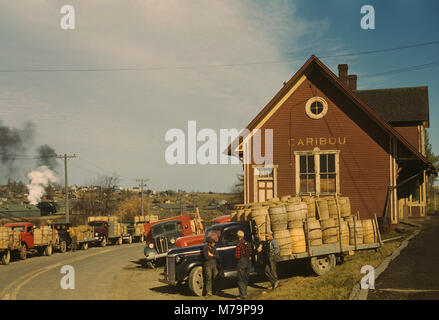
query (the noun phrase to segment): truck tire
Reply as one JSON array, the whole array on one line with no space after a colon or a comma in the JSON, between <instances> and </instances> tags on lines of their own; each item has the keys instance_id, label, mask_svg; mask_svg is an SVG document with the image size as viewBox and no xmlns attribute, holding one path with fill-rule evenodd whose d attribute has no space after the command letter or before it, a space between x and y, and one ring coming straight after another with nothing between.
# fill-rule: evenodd
<instances>
[{"instance_id":1,"label":"truck tire","mask_svg":"<svg viewBox=\"0 0 439 320\"><path fill-rule=\"evenodd\" d=\"M7 251L3 253L1 259L1 264L6 265L8 265L10 262L10 252L9 250L5 250Z\"/></svg>"},{"instance_id":2,"label":"truck tire","mask_svg":"<svg viewBox=\"0 0 439 320\"><path fill-rule=\"evenodd\" d=\"M319 276L324 274L330 271L335 267L336 263L336 259L334 254L330 254L323 256L313 257L309 260L309 264L311 269L315 274Z\"/></svg>"},{"instance_id":3,"label":"truck tire","mask_svg":"<svg viewBox=\"0 0 439 320\"><path fill-rule=\"evenodd\" d=\"M53 251L52 245L49 245L45 247L44 251L44 255L49 256L53 255L52 254L52 250Z\"/></svg>"},{"instance_id":4,"label":"truck tire","mask_svg":"<svg viewBox=\"0 0 439 320\"><path fill-rule=\"evenodd\" d=\"M67 245L66 241L62 241L60 244L60 251L61 253L65 253L67 250Z\"/></svg>"},{"instance_id":5,"label":"truck tire","mask_svg":"<svg viewBox=\"0 0 439 320\"><path fill-rule=\"evenodd\" d=\"M88 243L86 242L82 244L82 249L84 250L88 250Z\"/></svg>"},{"instance_id":6,"label":"truck tire","mask_svg":"<svg viewBox=\"0 0 439 320\"><path fill-rule=\"evenodd\" d=\"M19 256L21 260L26 260L27 256L27 249L26 245L24 245L20 248L19 252Z\"/></svg>"},{"instance_id":7,"label":"truck tire","mask_svg":"<svg viewBox=\"0 0 439 320\"><path fill-rule=\"evenodd\" d=\"M197 296L201 296L203 295L204 283L203 274L203 270L202 266L195 266L191 271L188 278L188 285L190 290L193 294Z\"/></svg>"},{"instance_id":8,"label":"truck tire","mask_svg":"<svg viewBox=\"0 0 439 320\"><path fill-rule=\"evenodd\" d=\"M100 246L102 247L105 247L107 243L106 238L105 238L100 242Z\"/></svg>"}]
</instances>

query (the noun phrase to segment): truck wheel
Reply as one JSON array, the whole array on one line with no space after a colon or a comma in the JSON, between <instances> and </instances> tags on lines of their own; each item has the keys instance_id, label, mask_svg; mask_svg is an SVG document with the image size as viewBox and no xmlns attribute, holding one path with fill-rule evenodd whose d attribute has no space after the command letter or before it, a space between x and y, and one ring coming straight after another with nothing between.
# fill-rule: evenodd
<instances>
[{"instance_id":1,"label":"truck wheel","mask_svg":"<svg viewBox=\"0 0 439 320\"><path fill-rule=\"evenodd\" d=\"M102 247L105 247L106 245L106 239L105 238L100 242L100 246Z\"/></svg>"},{"instance_id":2,"label":"truck wheel","mask_svg":"<svg viewBox=\"0 0 439 320\"><path fill-rule=\"evenodd\" d=\"M118 245L122 245L123 241L122 237L121 236L119 239L118 237L117 244Z\"/></svg>"},{"instance_id":3,"label":"truck wheel","mask_svg":"<svg viewBox=\"0 0 439 320\"><path fill-rule=\"evenodd\" d=\"M25 245L23 245L20 250L19 252L19 256L21 260L26 260L27 256L27 249Z\"/></svg>"},{"instance_id":4,"label":"truck wheel","mask_svg":"<svg viewBox=\"0 0 439 320\"><path fill-rule=\"evenodd\" d=\"M52 254L52 245L47 245L49 246L46 246L44 251L44 255L49 256L53 255Z\"/></svg>"},{"instance_id":5,"label":"truck wheel","mask_svg":"<svg viewBox=\"0 0 439 320\"><path fill-rule=\"evenodd\" d=\"M67 250L67 245L65 241L62 241L60 244L60 251L61 253L65 253Z\"/></svg>"},{"instance_id":6,"label":"truck wheel","mask_svg":"<svg viewBox=\"0 0 439 320\"><path fill-rule=\"evenodd\" d=\"M195 266L191 271L189 275L188 282L189 288L192 293L197 296L202 296L203 292L204 285L203 272L203 268L200 266Z\"/></svg>"},{"instance_id":7,"label":"truck wheel","mask_svg":"<svg viewBox=\"0 0 439 320\"><path fill-rule=\"evenodd\" d=\"M2 254L1 260L1 264L6 265L8 265L10 262L10 251L8 250Z\"/></svg>"},{"instance_id":8,"label":"truck wheel","mask_svg":"<svg viewBox=\"0 0 439 320\"><path fill-rule=\"evenodd\" d=\"M316 257L312 257L310 260L310 265L311 269L315 274L319 276L324 274L330 271L335 267L336 263L336 259L334 254L330 254L328 255Z\"/></svg>"},{"instance_id":9,"label":"truck wheel","mask_svg":"<svg viewBox=\"0 0 439 320\"><path fill-rule=\"evenodd\" d=\"M88 243L83 243L82 248L84 250L88 250Z\"/></svg>"},{"instance_id":10,"label":"truck wheel","mask_svg":"<svg viewBox=\"0 0 439 320\"><path fill-rule=\"evenodd\" d=\"M155 266L154 262L150 261L147 261L146 264L147 268L152 269L156 268L155 267Z\"/></svg>"}]
</instances>

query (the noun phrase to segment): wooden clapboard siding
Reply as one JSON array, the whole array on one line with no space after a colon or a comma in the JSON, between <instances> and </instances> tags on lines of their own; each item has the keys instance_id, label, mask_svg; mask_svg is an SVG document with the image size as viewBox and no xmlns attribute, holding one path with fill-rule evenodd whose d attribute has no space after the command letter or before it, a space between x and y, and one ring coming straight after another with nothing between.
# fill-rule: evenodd
<instances>
[{"instance_id":1,"label":"wooden clapboard siding","mask_svg":"<svg viewBox=\"0 0 439 320\"><path fill-rule=\"evenodd\" d=\"M306 137L319 138L326 138L326 145L316 145L322 150L340 150L339 166L341 194L350 197L353 212L359 211L362 218L368 218L374 213L381 216L385 205L386 193L390 178L389 167L389 137L381 128L340 92L325 78L319 73L311 72L306 79L284 103L264 124L260 129L274 129L273 163L278 166L277 179L277 196L296 194L295 181L295 166L294 151L303 150L312 150L316 147L315 140L306 142ZM313 96L323 97L328 102L328 113L321 119L315 120L308 117L305 112L306 101ZM254 196L253 170L249 170L249 202L255 201ZM304 139L304 146L295 146L290 151L288 142L291 137L297 142L300 138ZM337 138L337 145L329 145L328 137Z\"/></svg>"}]
</instances>

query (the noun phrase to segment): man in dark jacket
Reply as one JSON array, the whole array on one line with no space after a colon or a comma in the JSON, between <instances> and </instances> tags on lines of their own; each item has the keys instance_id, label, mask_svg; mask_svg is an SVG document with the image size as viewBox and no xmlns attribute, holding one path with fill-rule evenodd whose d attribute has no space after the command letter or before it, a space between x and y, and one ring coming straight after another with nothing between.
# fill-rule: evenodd
<instances>
[{"instance_id":1,"label":"man in dark jacket","mask_svg":"<svg viewBox=\"0 0 439 320\"><path fill-rule=\"evenodd\" d=\"M205 261L204 264L204 271L206 287L206 297L212 296L212 282L214 282L218 274L217 261L219 259L219 255L215 247L215 240L209 237L206 244L203 249L203 256Z\"/></svg>"},{"instance_id":2,"label":"man in dark jacket","mask_svg":"<svg viewBox=\"0 0 439 320\"><path fill-rule=\"evenodd\" d=\"M264 262L265 266L265 273L271 285L271 289L273 290L278 287L279 283L278 278L276 266L276 259L279 253L280 249L275 239L273 239L271 231L266 234L266 240L262 242L259 246L257 250L258 254L262 252L262 258Z\"/></svg>"},{"instance_id":3,"label":"man in dark jacket","mask_svg":"<svg viewBox=\"0 0 439 320\"><path fill-rule=\"evenodd\" d=\"M239 293L240 294L238 299L247 299L247 288L249 275L251 266L250 262L252 254L252 249L250 244L244 240L244 232L240 230L237 233L238 239L238 243L236 247L235 256L237 260L238 283Z\"/></svg>"}]
</instances>

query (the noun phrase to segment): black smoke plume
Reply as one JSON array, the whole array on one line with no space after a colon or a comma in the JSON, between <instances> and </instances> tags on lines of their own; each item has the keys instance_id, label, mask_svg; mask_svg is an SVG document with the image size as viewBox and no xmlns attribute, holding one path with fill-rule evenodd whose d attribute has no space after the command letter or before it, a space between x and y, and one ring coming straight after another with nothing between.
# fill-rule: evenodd
<instances>
[{"instance_id":1,"label":"black smoke plume","mask_svg":"<svg viewBox=\"0 0 439 320\"><path fill-rule=\"evenodd\" d=\"M40 157L37 162L37 166L42 166L42 165L46 166L50 169L56 171L56 169L59 165L59 164L56 157L57 155L54 149L48 145L47 144L40 146L37 150L38 156Z\"/></svg>"}]
</instances>

